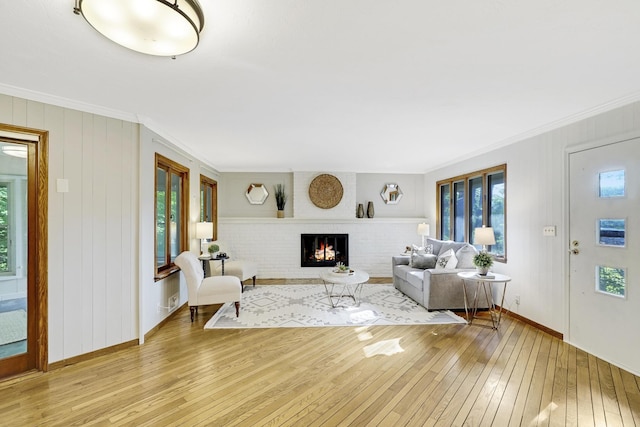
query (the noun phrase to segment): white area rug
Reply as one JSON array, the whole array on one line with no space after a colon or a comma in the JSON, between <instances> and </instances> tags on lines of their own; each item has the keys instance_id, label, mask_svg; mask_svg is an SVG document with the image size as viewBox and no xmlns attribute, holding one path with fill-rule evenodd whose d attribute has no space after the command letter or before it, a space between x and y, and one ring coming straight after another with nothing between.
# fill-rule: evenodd
<instances>
[{"instance_id":1,"label":"white area rug","mask_svg":"<svg viewBox=\"0 0 640 427\"><path fill-rule=\"evenodd\" d=\"M438 311L430 312L397 290L392 285L364 284L361 296L361 302L358 307L332 308L323 285L270 285L251 287L246 287L242 297L240 316L236 317L233 303L225 303L205 325L205 329L232 328L316 327L333 326L382 325L400 325L466 323L464 319L449 311Z\"/></svg>"},{"instance_id":2,"label":"white area rug","mask_svg":"<svg viewBox=\"0 0 640 427\"><path fill-rule=\"evenodd\" d=\"M0 345L8 344L19 341L25 340L27 336L27 318L25 309L0 313Z\"/></svg>"}]
</instances>

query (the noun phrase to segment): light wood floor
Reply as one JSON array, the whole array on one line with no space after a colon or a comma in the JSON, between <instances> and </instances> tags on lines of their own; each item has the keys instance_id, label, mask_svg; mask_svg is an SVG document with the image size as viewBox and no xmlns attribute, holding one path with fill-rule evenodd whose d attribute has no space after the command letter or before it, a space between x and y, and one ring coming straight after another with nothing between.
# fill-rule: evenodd
<instances>
[{"instance_id":1,"label":"light wood floor","mask_svg":"<svg viewBox=\"0 0 640 427\"><path fill-rule=\"evenodd\" d=\"M41 374L34 374L0 383L0 426L136 425L277 426L345 426L349 425L414 426L438 425L499 426L517 425L640 426L640 379L513 318L504 318L499 332L478 325L399 326L233 330L203 330L203 326L217 307L205 307L192 325L187 309L183 309L144 344Z\"/></svg>"}]
</instances>

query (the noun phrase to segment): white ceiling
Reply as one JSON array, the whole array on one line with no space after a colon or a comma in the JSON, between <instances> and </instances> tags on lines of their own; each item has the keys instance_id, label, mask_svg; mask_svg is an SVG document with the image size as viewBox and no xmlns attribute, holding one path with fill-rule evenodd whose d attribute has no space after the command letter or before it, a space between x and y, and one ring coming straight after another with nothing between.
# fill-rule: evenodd
<instances>
[{"instance_id":1,"label":"white ceiling","mask_svg":"<svg viewBox=\"0 0 640 427\"><path fill-rule=\"evenodd\" d=\"M81 16L73 15L74 0L12 0L0 4L0 92L46 101L142 122L221 171L328 171L421 173L489 148L502 145L640 98L640 0L200 0L205 13L205 26L198 49L174 60L143 55L115 45L94 31Z\"/></svg>"}]
</instances>

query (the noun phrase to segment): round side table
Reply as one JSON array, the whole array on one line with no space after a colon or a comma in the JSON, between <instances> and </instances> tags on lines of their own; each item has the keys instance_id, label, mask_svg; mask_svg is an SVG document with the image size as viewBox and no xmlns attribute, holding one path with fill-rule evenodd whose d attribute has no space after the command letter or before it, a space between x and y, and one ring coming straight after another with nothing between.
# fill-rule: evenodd
<instances>
[{"instance_id":1,"label":"round side table","mask_svg":"<svg viewBox=\"0 0 640 427\"><path fill-rule=\"evenodd\" d=\"M489 310L492 323L492 328L497 330L500 324L507 283L511 281L511 277L502 274L494 273L488 273L485 277L475 272L461 272L457 275L462 278L463 282L464 299L465 307L465 312L468 324L471 325L474 318L476 318L479 294L480 292L484 293ZM503 289L501 303L498 311L493 298L492 285L495 283L503 283ZM476 285L472 308L470 306L471 314L469 317L469 307L467 297L467 283Z\"/></svg>"}]
</instances>

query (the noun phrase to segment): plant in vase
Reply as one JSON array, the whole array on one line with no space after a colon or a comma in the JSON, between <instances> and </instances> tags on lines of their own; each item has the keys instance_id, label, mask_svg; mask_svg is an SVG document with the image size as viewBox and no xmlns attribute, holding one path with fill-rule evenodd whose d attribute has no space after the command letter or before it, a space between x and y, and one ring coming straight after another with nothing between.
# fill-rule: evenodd
<instances>
[{"instance_id":1,"label":"plant in vase","mask_svg":"<svg viewBox=\"0 0 640 427\"><path fill-rule=\"evenodd\" d=\"M473 264L476 266L478 274L482 275L486 275L488 273L489 269L493 264L494 260L492 256L488 253L486 251L482 251L477 254L473 257Z\"/></svg>"},{"instance_id":2,"label":"plant in vase","mask_svg":"<svg viewBox=\"0 0 640 427\"><path fill-rule=\"evenodd\" d=\"M276 201L278 211L276 216L279 218L284 218L284 208L287 201L287 196L285 192L285 188L284 184L276 184L274 187L274 194Z\"/></svg>"},{"instance_id":3,"label":"plant in vase","mask_svg":"<svg viewBox=\"0 0 640 427\"><path fill-rule=\"evenodd\" d=\"M211 257L214 258L219 251L220 250L219 245L215 244L211 244L208 248L208 251Z\"/></svg>"}]
</instances>

